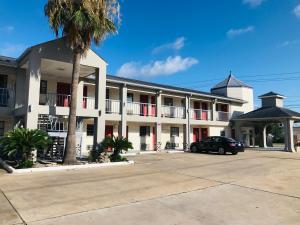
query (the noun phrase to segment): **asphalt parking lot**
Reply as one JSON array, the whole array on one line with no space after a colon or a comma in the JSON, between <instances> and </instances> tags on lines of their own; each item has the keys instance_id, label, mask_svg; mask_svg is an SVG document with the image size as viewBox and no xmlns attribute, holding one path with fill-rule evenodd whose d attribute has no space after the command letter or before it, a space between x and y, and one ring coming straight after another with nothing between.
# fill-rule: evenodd
<instances>
[{"instance_id":1,"label":"asphalt parking lot","mask_svg":"<svg viewBox=\"0 0 300 225\"><path fill-rule=\"evenodd\" d=\"M25 175L8 175L0 172L0 223L5 225L14 224L45 225L85 224L94 225L98 224L129 225L163 225L196 224L215 225L219 224L232 225L271 225L275 224L294 225L299 225L300 217L300 153L295 153L247 151L236 156L224 155L180 153L176 154L164 153L129 157L136 161L135 165L115 168L89 169L72 171L40 173Z\"/></svg>"}]
</instances>

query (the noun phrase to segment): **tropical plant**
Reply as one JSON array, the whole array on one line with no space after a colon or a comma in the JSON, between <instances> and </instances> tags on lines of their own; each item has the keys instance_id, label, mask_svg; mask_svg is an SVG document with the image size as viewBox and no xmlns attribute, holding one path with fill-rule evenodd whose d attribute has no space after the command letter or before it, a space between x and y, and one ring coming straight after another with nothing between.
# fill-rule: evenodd
<instances>
[{"instance_id":1,"label":"tropical plant","mask_svg":"<svg viewBox=\"0 0 300 225\"><path fill-rule=\"evenodd\" d=\"M123 161L127 161L128 160L124 157L123 157L120 155L122 151L128 151L128 149L133 149L132 143L127 140L129 139L121 137L117 137L113 136L114 137L107 137L102 141L100 145L105 149L111 148L113 149L113 153L110 156L110 160L113 162Z\"/></svg>"},{"instance_id":2,"label":"tropical plant","mask_svg":"<svg viewBox=\"0 0 300 225\"><path fill-rule=\"evenodd\" d=\"M107 34L116 33L117 29L117 25L120 20L119 17L119 4L118 0L49 0L45 6L45 14L48 18L51 29L53 30L57 37L63 36L73 51L73 65L71 89L71 99L66 147L64 157L64 164L76 164L76 119L77 93L80 69L80 60L89 49L91 45L92 41L97 45L104 39Z\"/></svg>"},{"instance_id":3,"label":"tropical plant","mask_svg":"<svg viewBox=\"0 0 300 225\"><path fill-rule=\"evenodd\" d=\"M0 156L5 159L17 161L19 165L25 167L32 166L32 160L33 162L32 153L34 150L43 149L53 142L47 133L39 129L31 130L23 128L16 128L6 133L4 137L0 141Z\"/></svg>"}]
</instances>

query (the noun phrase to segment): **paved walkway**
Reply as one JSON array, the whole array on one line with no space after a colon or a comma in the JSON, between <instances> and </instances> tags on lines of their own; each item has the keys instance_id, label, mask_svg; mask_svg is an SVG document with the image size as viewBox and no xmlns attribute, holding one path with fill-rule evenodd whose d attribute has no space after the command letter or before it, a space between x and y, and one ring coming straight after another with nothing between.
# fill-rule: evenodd
<instances>
[{"instance_id":1,"label":"paved walkway","mask_svg":"<svg viewBox=\"0 0 300 225\"><path fill-rule=\"evenodd\" d=\"M137 162L134 166L100 169L92 169L24 175L7 175L0 174L0 224L56 225L75 224L104 225L108 224L119 225L167 225L182 224L186 225L195 224L215 225L219 224L230 225L271 225L275 224L298 225L300 220L300 154L296 153L247 151L236 156L228 155L224 156L209 154L195 154L187 153L145 155L130 157Z\"/></svg>"}]
</instances>

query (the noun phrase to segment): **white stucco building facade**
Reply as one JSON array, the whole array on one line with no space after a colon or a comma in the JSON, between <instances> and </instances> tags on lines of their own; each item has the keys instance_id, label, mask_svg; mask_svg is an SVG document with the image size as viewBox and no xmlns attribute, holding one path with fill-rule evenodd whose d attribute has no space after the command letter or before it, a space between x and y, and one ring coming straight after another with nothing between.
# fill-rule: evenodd
<instances>
[{"instance_id":1,"label":"white stucco building facade","mask_svg":"<svg viewBox=\"0 0 300 225\"><path fill-rule=\"evenodd\" d=\"M207 136L226 136L236 138L238 132L231 122L231 118L253 110L253 89L231 75L225 80L217 85L209 92L188 89L107 75L107 62L90 49L81 61L79 86L78 91L77 118L78 136L77 140L78 152L79 156L87 156L93 145L101 141L105 136L120 135L127 138L133 143L134 151L152 151L166 149L186 149L191 142L200 140ZM59 39L30 47L19 58L0 57L0 136L17 124L32 129L38 128L46 131L54 138L54 145L52 150L63 148L67 130L67 121L69 112L71 75L72 71L72 53L63 40ZM255 144L250 141L252 129L245 127L243 139L248 145Z\"/></svg>"}]
</instances>

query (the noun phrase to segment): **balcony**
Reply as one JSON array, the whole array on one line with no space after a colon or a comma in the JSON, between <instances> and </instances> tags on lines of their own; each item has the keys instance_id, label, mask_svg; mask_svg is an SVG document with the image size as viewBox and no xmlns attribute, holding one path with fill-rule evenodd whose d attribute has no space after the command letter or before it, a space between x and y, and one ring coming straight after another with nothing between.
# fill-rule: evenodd
<instances>
[{"instance_id":1,"label":"balcony","mask_svg":"<svg viewBox=\"0 0 300 225\"><path fill-rule=\"evenodd\" d=\"M83 108L86 109L95 109L95 98L93 97L83 97Z\"/></svg>"},{"instance_id":2,"label":"balcony","mask_svg":"<svg viewBox=\"0 0 300 225\"><path fill-rule=\"evenodd\" d=\"M209 121L211 120L211 110L194 109L193 109L189 110L191 111L191 115L190 115L192 119L196 120L200 120Z\"/></svg>"},{"instance_id":3,"label":"balcony","mask_svg":"<svg viewBox=\"0 0 300 225\"><path fill-rule=\"evenodd\" d=\"M136 115L143 116L156 117L156 106L157 105L148 103L132 102L128 102L127 105L127 115Z\"/></svg>"},{"instance_id":4,"label":"balcony","mask_svg":"<svg viewBox=\"0 0 300 225\"><path fill-rule=\"evenodd\" d=\"M228 122L230 118L230 113L228 112L221 111L217 111L216 114L216 120L219 121Z\"/></svg>"},{"instance_id":5,"label":"balcony","mask_svg":"<svg viewBox=\"0 0 300 225\"><path fill-rule=\"evenodd\" d=\"M7 107L12 104L11 103L10 100L9 102L11 96L10 95L9 93L12 91L7 88L0 88L0 107Z\"/></svg>"},{"instance_id":6,"label":"balcony","mask_svg":"<svg viewBox=\"0 0 300 225\"><path fill-rule=\"evenodd\" d=\"M185 107L169 106L162 106L162 116L168 118L177 118L184 119L185 117Z\"/></svg>"},{"instance_id":7,"label":"balcony","mask_svg":"<svg viewBox=\"0 0 300 225\"><path fill-rule=\"evenodd\" d=\"M111 114L119 114L121 113L120 108L120 102L121 101L117 100L106 99L106 113Z\"/></svg>"},{"instance_id":8,"label":"balcony","mask_svg":"<svg viewBox=\"0 0 300 225\"><path fill-rule=\"evenodd\" d=\"M60 107L69 107L70 105L71 99L71 95L62 94L52 93L48 93L46 94L40 94L40 98L39 103L41 105L55 106Z\"/></svg>"}]
</instances>

